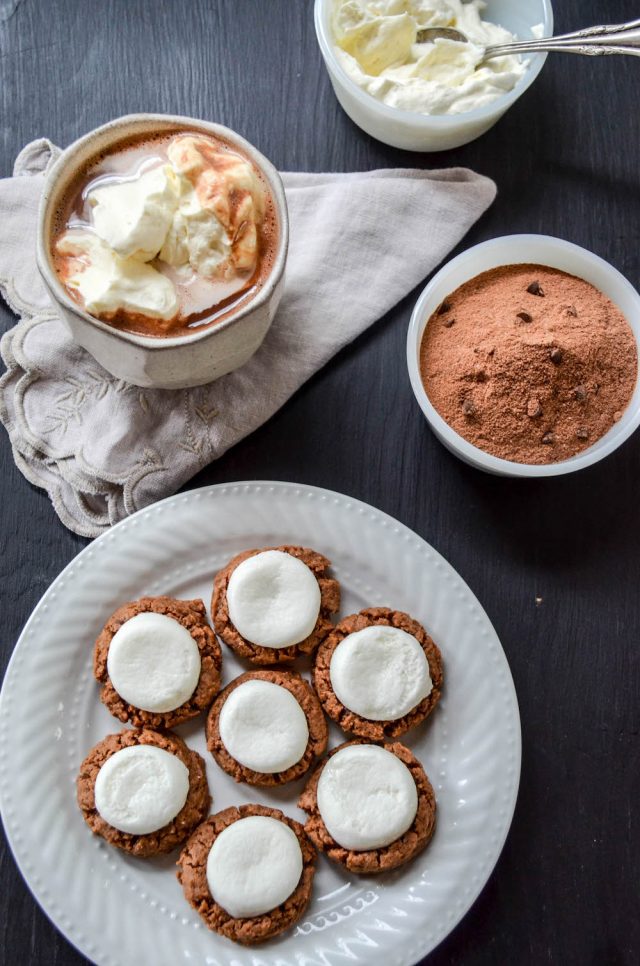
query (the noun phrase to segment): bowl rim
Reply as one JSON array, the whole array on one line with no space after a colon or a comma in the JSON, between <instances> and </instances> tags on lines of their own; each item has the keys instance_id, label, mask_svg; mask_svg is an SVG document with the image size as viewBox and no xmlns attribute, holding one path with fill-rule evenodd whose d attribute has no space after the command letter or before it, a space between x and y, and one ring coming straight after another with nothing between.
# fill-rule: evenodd
<instances>
[{"instance_id":1,"label":"bowl rim","mask_svg":"<svg viewBox=\"0 0 640 966\"><path fill-rule=\"evenodd\" d=\"M444 273L468 262L471 268L477 253L508 244L515 256L500 264L518 264L525 263L517 257L520 246L533 240L543 243L548 242L568 252L572 252L606 272L629 296L636 304L640 321L640 294L626 277L607 261L584 247L555 236L535 233L498 236L473 246L445 263L423 289L412 312L407 334L407 363L412 390L419 406L435 434L445 446L466 463L496 475L526 478L543 478L568 474L595 464L619 448L640 427L640 365L638 369L634 393L626 408L634 407L635 411L626 427L607 440L610 430L585 450L568 459L549 464L531 464L514 462L493 455L469 442L452 428L433 406L422 383L419 360L421 342L431 311L425 313L425 307ZM640 363L640 332L629 323L635 340ZM470 268L468 280L481 273ZM553 256L548 259L553 268Z\"/></svg>"},{"instance_id":2,"label":"bowl rim","mask_svg":"<svg viewBox=\"0 0 640 966\"><path fill-rule=\"evenodd\" d=\"M456 114L432 115L408 111L388 105L361 88L346 72L336 56L325 18L335 0L314 0L314 20L317 39L325 64L330 72L335 72L346 89L359 103L363 109L377 111L380 116L395 122L399 121L416 128L446 130L462 123L489 121L497 114L501 114L531 86L543 67L547 57L546 52L532 55L529 68L512 90L501 95L485 106L469 111ZM543 6L543 37L553 36L554 18L551 0L540 0Z\"/></svg>"},{"instance_id":3,"label":"bowl rim","mask_svg":"<svg viewBox=\"0 0 640 966\"><path fill-rule=\"evenodd\" d=\"M276 168L257 148L233 130L215 122L179 115L140 112L117 117L89 131L72 142L60 155L48 171L39 204L37 222L36 257L38 269L53 299L85 323L115 339L147 349L160 352L195 343L226 330L239 323L250 313L268 303L283 275L288 251L289 235L288 209L282 181ZM177 336L148 336L124 330L94 317L72 299L60 281L51 261L48 240L45 236L45 226L51 198L60 179L75 162L76 154L90 142L102 135L113 135L113 144L130 134L140 133L140 125L158 126L158 134L173 129L192 129L219 136L241 150L260 170L267 182L272 195L278 220L278 241L272 269L258 293L239 310L217 324Z\"/></svg>"}]
</instances>

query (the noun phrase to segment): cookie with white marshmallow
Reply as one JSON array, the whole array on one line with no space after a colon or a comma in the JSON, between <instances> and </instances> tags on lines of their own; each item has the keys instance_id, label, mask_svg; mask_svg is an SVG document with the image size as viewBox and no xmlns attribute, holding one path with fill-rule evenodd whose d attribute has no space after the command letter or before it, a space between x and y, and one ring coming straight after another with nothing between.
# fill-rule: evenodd
<instances>
[{"instance_id":1,"label":"cookie with white marshmallow","mask_svg":"<svg viewBox=\"0 0 640 966\"><path fill-rule=\"evenodd\" d=\"M410 861L428 846L435 828L436 804L433 789L422 765L407 747L398 742L375 744L357 739L334 748L311 776L297 804L309 815L304 830L316 847L350 872L366 874L390 871Z\"/></svg>"},{"instance_id":2,"label":"cookie with white marshmallow","mask_svg":"<svg viewBox=\"0 0 640 966\"><path fill-rule=\"evenodd\" d=\"M339 610L340 590L337 580L328 576L330 561L320 553L308 548L287 545L278 547L250 550L235 556L215 577L211 611L214 628L222 640L240 656L258 665L290 663L302 654L311 654L334 627L330 617Z\"/></svg>"},{"instance_id":3,"label":"cookie with white marshmallow","mask_svg":"<svg viewBox=\"0 0 640 966\"><path fill-rule=\"evenodd\" d=\"M143 597L137 601L125 604L110 617L96 641L94 653L94 674L101 686L100 699L113 716L124 722L128 721L138 727L163 728L172 727L207 710L220 687L222 658L220 646L212 629L208 624L205 606L201 600L179 600L167 597Z\"/></svg>"},{"instance_id":4,"label":"cookie with white marshmallow","mask_svg":"<svg viewBox=\"0 0 640 966\"><path fill-rule=\"evenodd\" d=\"M210 929L239 944L252 945L274 937L289 928L300 919L309 904L315 870L316 852L300 824L276 809L250 804L226 809L209 817L192 835L179 857L177 876L188 902L199 914Z\"/></svg>"},{"instance_id":5,"label":"cookie with white marshmallow","mask_svg":"<svg viewBox=\"0 0 640 966\"><path fill-rule=\"evenodd\" d=\"M181 845L208 814L211 802L203 759L174 734L147 729L126 731L107 736L90 751L81 765L77 781L77 800L85 821L93 833L100 836L107 842L137 857L143 858L168 852Z\"/></svg>"},{"instance_id":6,"label":"cookie with white marshmallow","mask_svg":"<svg viewBox=\"0 0 640 966\"><path fill-rule=\"evenodd\" d=\"M341 620L317 650L313 671L313 683L325 713L346 732L375 741L398 737L428 717L440 699L443 682L442 654L422 625L405 613L382 607L369 608Z\"/></svg>"},{"instance_id":7,"label":"cookie with white marshmallow","mask_svg":"<svg viewBox=\"0 0 640 966\"><path fill-rule=\"evenodd\" d=\"M306 773L314 761L326 752L328 735L326 721L316 694L308 683L295 672L276 669L264 669L244 673L234 680L221 692L212 706L207 719L207 746L220 767L237 781L253 785L278 786L294 780Z\"/></svg>"}]
</instances>

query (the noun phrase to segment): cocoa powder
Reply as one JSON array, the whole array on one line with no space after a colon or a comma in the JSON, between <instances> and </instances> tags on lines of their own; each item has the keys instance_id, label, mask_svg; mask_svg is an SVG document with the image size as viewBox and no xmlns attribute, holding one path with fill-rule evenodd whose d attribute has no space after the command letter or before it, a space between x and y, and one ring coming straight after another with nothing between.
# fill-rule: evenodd
<instances>
[{"instance_id":1,"label":"cocoa powder","mask_svg":"<svg viewBox=\"0 0 640 966\"><path fill-rule=\"evenodd\" d=\"M543 464L564 460L591 446L621 417L630 400L636 384L638 363L635 338L624 315L604 294L584 280L542 265L507 265L478 275L450 294L429 320L420 349L420 367L423 384L432 404L451 427L471 443L496 456L519 463Z\"/></svg>"}]
</instances>

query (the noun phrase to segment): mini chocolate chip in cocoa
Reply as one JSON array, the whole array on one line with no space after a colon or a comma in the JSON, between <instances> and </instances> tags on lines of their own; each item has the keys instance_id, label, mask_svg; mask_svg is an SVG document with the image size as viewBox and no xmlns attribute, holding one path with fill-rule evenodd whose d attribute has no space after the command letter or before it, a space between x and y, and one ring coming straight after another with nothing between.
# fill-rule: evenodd
<instances>
[{"instance_id":1,"label":"mini chocolate chip in cocoa","mask_svg":"<svg viewBox=\"0 0 640 966\"><path fill-rule=\"evenodd\" d=\"M559 365L562 362L564 353L560 348L556 347L550 351L550 359L555 365Z\"/></svg>"},{"instance_id":2,"label":"mini chocolate chip in cocoa","mask_svg":"<svg viewBox=\"0 0 640 966\"><path fill-rule=\"evenodd\" d=\"M527 403L527 413L528 417L533 418L537 418L541 416L543 411L539 401L537 397L531 397Z\"/></svg>"},{"instance_id":3,"label":"mini chocolate chip in cocoa","mask_svg":"<svg viewBox=\"0 0 640 966\"><path fill-rule=\"evenodd\" d=\"M542 440L543 445L553 445L556 439L555 434L551 431L544 433Z\"/></svg>"},{"instance_id":4,"label":"mini chocolate chip in cocoa","mask_svg":"<svg viewBox=\"0 0 640 966\"><path fill-rule=\"evenodd\" d=\"M539 281L535 280L527 287L527 292L532 295L540 297L544 297L544 291L540 285Z\"/></svg>"},{"instance_id":5,"label":"mini chocolate chip in cocoa","mask_svg":"<svg viewBox=\"0 0 640 966\"><path fill-rule=\"evenodd\" d=\"M454 325L456 321L454 317L453 317L446 319L443 324L446 328L450 328Z\"/></svg>"},{"instance_id":6,"label":"mini chocolate chip in cocoa","mask_svg":"<svg viewBox=\"0 0 640 966\"><path fill-rule=\"evenodd\" d=\"M582 385L577 385L573 391L574 398L579 402L585 402L588 396L588 390L586 386Z\"/></svg>"},{"instance_id":7,"label":"mini chocolate chip in cocoa","mask_svg":"<svg viewBox=\"0 0 640 966\"><path fill-rule=\"evenodd\" d=\"M578 313L576 307L572 305L568 307L567 306L566 313L567 315L574 318L578 316Z\"/></svg>"},{"instance_id":8,"label":"mini chocolate chip in cocoa","mask_svg":"<svg viewBox=\"0 0 640 966\"><path fill-rule=\"evenodd\" d=\"M533 320L531 315L524 311L520 311L522 312L517 313L517 317L523 322L527 324L532 323Z\"/></svg>"},{"instance_id":9,"label":"mini chocolate chip in cocoa","mask_svg":"<svg viewBox=\"0 0 640 966\"><path fill-rule=\"evenodd\" d=\"M443 315L448 313L451 309L451 304L446 300L442 302L436 313L439 315Z\"/></svg>"},{"instance_id":10,"label":"mini chocolate chip in cocoa","mask_svg":"<svg viewBox=\"0 0 640 966\"><path fill-rule=\"evenodd\" d=\"M579 428L576 433L577 438L584 441L589 439L589 431L585 428Z\"/></svg>"},{"instance_id":11,"label":"mini chocolate chip in cocoa","mask_svg":"<svg viewBox=\"0 0 640 966\"><path fill-rule=\"evenodd\" d=\"M486 371L481 368L474 371L473 376L474 380L480 383L486 382L488 378Z\"/></svg>"},{"instance_id":12,"label":"mini chocolate chip in cocoa","mask_svg":"<svg viewBox=\"0 0 640 966\"><path fill-rule=\"evenodd\" d=\"M462 409L465 416L471 418L476 415L477 410L474 402L470 397L466 397L463 401L462 405Z\"/></svg>"}]
</instances>

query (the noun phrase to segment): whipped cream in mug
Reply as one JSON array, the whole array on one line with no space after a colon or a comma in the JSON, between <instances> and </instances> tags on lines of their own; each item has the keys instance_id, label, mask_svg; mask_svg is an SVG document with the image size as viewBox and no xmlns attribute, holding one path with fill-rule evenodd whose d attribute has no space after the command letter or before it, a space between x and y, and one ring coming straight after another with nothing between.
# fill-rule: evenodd
<instances>
[{"instance_id":1,"label":"whipped cream in mug","mask_svg":"<svg viewBox=\"0 0 640 966\"><path fill-rule=\"evenodd\" d=\"M516 55L494 58L481 65L484 48L489 45L513 42L516 38L505 28L483 20L481 16L487 4L481 0L398 0L333 0L332 27L336 56L347 75L368 93L389 106L412 112L431 115L460 114L484 106L515 87L528 68L528 63ZM418 30L435 27L457 28L469 38L469 44L442 39L426 43L417 43Z\"/></svg>"},{"instance_id":2,"label":"whipped cream in mug","mask_svg":"<svg viewBox=\"0 0 640 966\"><path fill-rule=\"evenodd\" d=\"M93 316L127 329L153 335L172 335L216 320L252 296L270 269L276 237L273 203L264 180L251 161L225 142L197 132L186 131L134 140L115 147L86 170L67 193L52 246L57 273L71 295Z\"/></svg>"}]
</instances>

